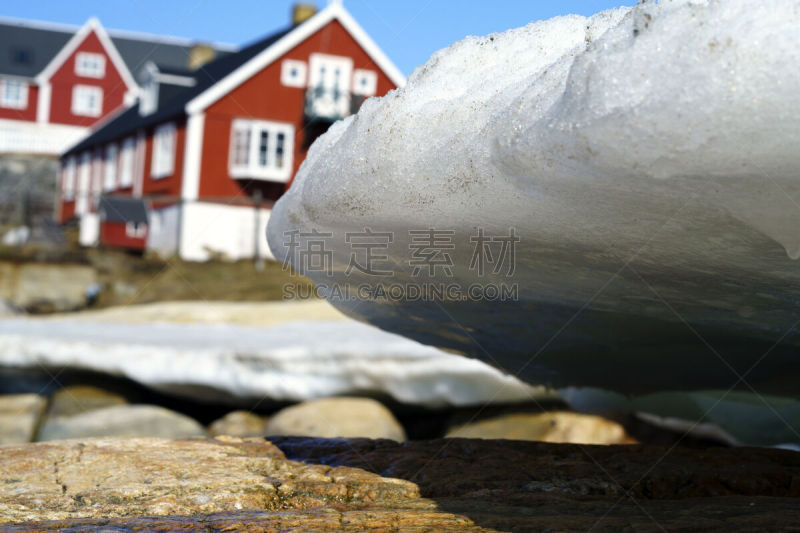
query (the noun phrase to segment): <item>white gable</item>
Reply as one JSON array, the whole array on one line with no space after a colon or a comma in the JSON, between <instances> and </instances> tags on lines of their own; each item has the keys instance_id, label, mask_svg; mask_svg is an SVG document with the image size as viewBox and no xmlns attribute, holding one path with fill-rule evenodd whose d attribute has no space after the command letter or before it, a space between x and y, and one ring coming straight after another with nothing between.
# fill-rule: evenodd
<instances>
[{"instance_id":1,"label":"white gable","mask_svg":"<svg viewBox=\"0 0 800 533\"><path fill-rule=\"evenodd\" d=\"M405 77L339 2L332 2L330 5L293 30L186 104L186 114L199 113L278 59L333 20L337 20L396 86L401 87L405 84Z\"/></svg>"}]
</instances>

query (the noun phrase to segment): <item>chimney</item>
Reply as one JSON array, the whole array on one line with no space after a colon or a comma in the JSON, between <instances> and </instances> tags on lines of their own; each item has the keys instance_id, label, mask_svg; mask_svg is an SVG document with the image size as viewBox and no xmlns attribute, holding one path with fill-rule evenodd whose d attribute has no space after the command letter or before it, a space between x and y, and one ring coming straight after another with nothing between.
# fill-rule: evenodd
<instances>
[{"instance_id":1,"label":"chimney","mask_svg":"<svg viewBox=\"0 0 800 533\"><path fill-rule=\"evenodd\" d=\"M292 10L292 24L296 26L304 22L316 14L317 10L316 5L309 3L294 3Z\"/></svg>"},{"instance_id":2,"label":"chimney","mask_svg":"<svg viewBox=\"0 0 800 533\"><path fill-rule=\"evenodd\" d=\"M196 43L191 47L187 61L187 67L191 70L195 70L215 59L216 51L211 45L203 43Z\"/></svg>"}]
</instances>

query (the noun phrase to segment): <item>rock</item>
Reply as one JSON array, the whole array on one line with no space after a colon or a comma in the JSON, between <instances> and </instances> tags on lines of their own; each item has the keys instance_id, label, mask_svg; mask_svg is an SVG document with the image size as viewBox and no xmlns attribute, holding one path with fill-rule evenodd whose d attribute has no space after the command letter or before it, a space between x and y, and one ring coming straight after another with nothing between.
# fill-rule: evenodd
<instances>
[{"instance_id":1,"label":"rock","mask_svg":"<svg viewBox=\"0 0 800 533\"><path fill-rule=\"evenodd\" d=\"M556 411L537 413L513 413L459 425L449 430L446 437L489 439L503 439L537 441L556 443L599 444L629 444L635 442L620 424L598 416Z\"/></svg>"},{"instance_id":2,"label":"rock","mask_svg":"<svg viewBox=\"0 0 800 533\"><path fill-rule=\"evenodd\" d=\"M188 417L161 407L148 405L122 405L99 409L71 416L48 419L41 429L38 440L46 441L96 437L148 437L181 438L207 435L205 429L196 421Z\"/></svg>"},{"instance_id":3,"label":"rock","mask_svg":"<svg viewBox=\"0 0 800 533\"><path fill-rule=\"evenodd\" d=\"M31 442L34 438L46 406L47 402L46 398L33 394L17 394L0 396L0 445L11 445Z\"/></svg>"},{"instance_id":4,"label":"rock","mask_svg":"<svg viewBox=\"0 0 800 533\"><path fill-rule=\"evenodd\" d=\"M339 397L304 402L284 409L272 416L265 429L267 435L286 435L322 437L348 437L383 438L398 441L405 441L405 431L389 410L377 401L371 399Z\"/></svg>"},{"instance_id":5,"label":"rock","mask_svg":"<svg viewBox=\"0 0 800 533\"><path fill-rule=\"evenodd\" d=\"M266 435L265 431L266 419L248 411L234 411L213 422L208 428L211 436L217 436L224 435L236 437L256 437Z\"/></svg>"},{"instance_id":6,"label":"rock","mask_svg":"<svg viewBox=\"0 0 800 533\"><path fill-rule=\"evenodd\" d=\"M56 176L59 170L59 163L57 157L45 155L27 155L4 153L0 157L0 225L14 223L18 223L21 216L20 204L24 201L26 214L34 224L44 221L53 216L53 206L57 198ZM6 138L16 137L15 133L5 130Z\"/></svg>"},{"instance_id":7,"label":"rock","mask_svg":"<svg viewBox=\"0 0 800 533\"><path fill-rule=\"evenodd\" d=\"M282 511L310 509L332 504L348 507L373 506L388 508L420 497L416 485L407 481L383 478L376 474L346 467L337 468L286 461L281 450L262 439L245 440L229 438L214 440L106 439L49 443L6 449L0 456L0 468L4 481L0 483L0 522L73 518L158 515L183 515L239 510ZM435 512L435 506L429 502L418 502L425 511Z\"/></svg>"},{"instance_id":8,"label":"rock","mask_svg":"<svg viewBox=\"0 0 800 533\"><path fill-rule=\"evenodd\" d=\"M50 401L50 406L47 414L49 418L73 416L79 414L108 407L127 404L127 400L121 395L96 387L84 385L78 385L64 387L53 394Z\"/></svg>"},{"instance_id":9,"label":"rock","mask_svg":"<svg viewBox=\"0 0 800 533\"><path fill-rule=\"evenodd\" d=\"M97 282L97 274L93 267L78 264L14 263L0 261L0 298L4 298L16 307L27 311L40 313L77 310L86 306L86 289Z\"/></svg>"},{"instance_id":10,"label":"rock","mask_svg":"<svg viewBox=\"0 0 800 533\"><path fill-rule=\"evenodd\" d=\"M12 305L7 301L1 298L0 299L0 318L16 316L20 314L20 311L18 310Z\"/></svg>"},{"instance_id":11,"label":"rock","mask_svg":"<svg viewBox=\"0 0 800 533\"><path fill-rule=\"evenodd\" d=\"M227 438L168 441L159 439L105 439L35 444L5 448L0 456L0 521L3 531L111 531L170 530L243 531L440 531L449 532L603 530L781 530L800 523L800 453L764 448L724 448L696 449L634 445L613 447L506 441L451 439L398 443L387 440L276 437L271 441Z\"/></svg>"},{"instance_id":12,"label":"rock","mask_svg":"<svg viewBox=\"0 0 800 533\"><path fill-rule=\"evenodd\" d=\"M2 236L2 244L6 246L21 246L28 242L30 235L30 228L26 226L19 226L10 229Z\"/></svg>"}]
</instances>

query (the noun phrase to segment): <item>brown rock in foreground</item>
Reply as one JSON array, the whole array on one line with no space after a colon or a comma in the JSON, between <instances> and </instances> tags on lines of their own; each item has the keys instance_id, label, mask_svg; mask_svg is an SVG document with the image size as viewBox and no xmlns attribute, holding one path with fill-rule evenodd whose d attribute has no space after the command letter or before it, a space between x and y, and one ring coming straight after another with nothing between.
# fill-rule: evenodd
<instances>
[{"instance_id":1,"label":"brown rock in foreground","mask_svg":"<svg viewBox=\"0 0 800 533\"><path fill-rule=\"evenodd\" d=\"M272 443L257 439L189 440L170 441L154 439L66 441L6 448L0 456L0 520L20 523L0 528L7 531L131 531L135 530L316 531L413 531L672 530L771 530L800 525L800 453L780 450L737 448L688 449L645 446L594 446L460 439L399 443L386 440L275 437Z\"/></svg>"}]
</instances>

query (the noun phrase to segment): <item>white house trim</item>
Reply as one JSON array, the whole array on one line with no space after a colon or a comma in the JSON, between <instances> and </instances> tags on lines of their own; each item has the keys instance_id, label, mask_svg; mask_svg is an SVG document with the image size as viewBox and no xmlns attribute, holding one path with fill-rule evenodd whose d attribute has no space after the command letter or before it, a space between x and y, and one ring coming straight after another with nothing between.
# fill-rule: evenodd
<instances>
[{"instance_id":1,"label":"white house trim","mask_svg":"<svg viewBox=\"0 0 800 533\"><path fill-rule=\"evenodd\" d=\"M193 87L196 83L195 78L157 72L155 75L155 79L160 83L165 83L173 85L179 85L189 87Z\"/></svg>"},{"instance_id":2,"label":"white house trim","mask_svg":"<svg viewBox=\"0 0 800 533\"><path fill-rule=\"evenodd\" d=\"M390 79L397 87L404 87L406 79L402 73L378 46L374 41L342 5L341 3L334 3L330 6L336 11L338 20L357 42L362 47L378 66Z\"/></svg>"},{"instance_id":3,"label":"white house trim","mask_svg":"<svg viewBox=\"0 0 800 533\"><path fill-rule=\"evenodd\" d=\"M50 108L51 94L52 88L50 83L47 81L39 84L39 89L37 101L37 122L41 123L45 123L49 122Z\"/></svg>"},{"instance_id":4,"label":"white house trim","mask_svg":"<svg viewBox=\"0 0 800 533\"><path fill-rule=\"evenodd\" d=\"M138 130L136 135L135 154L135 166L134 181L132 189L133 195L135 197L141 197L143 194L143 190L145 174L146 148L146 138L143 130Z\"/></svg>"},{"instance_id":5,"label":"white house trim","mask_svg":"<svg viewBox=\"0 0 800 533\"><path fill-rule=\"evenodd\" d=\"M95 32L111 62L119 73L129 91L138 92L138 86L121 57L108 34L97 18L92 17L78 30L37 76L37 83L41 86L48 82L51 77L75 51L91 32Z\"/></svg>"},{"instance_id":6,"label":"white house trim","mask_svg":"<svg viewBox=\"0 0 800 533\"><path fill-rule=\"evenodd\" d=\"M345 9L340 3L334 2L229 74L187 103L186 108L187 114L194 114L202 111L291 50L333 20L338 20L354 39L396 86L401 87L405 84L405 77Z\"/></svg>"},{"instance_id":7,"label":"white house trim","mask_svg":"<svg viewBox=\"0 0 800 533\"><path fill-rule=\"evenodd\" d=\"M58 154L75 144L89 132L89 128L85 127L61 124L45 124L26 120L6 119L0 119L0 153L39 154Z\"/></svg>"},{"instance_id":8,"label":"white house trim","mask_svg":"<svg viewBox=\"0 0 800 533\"><path fill-rule=\"evenodd\" d=\"M205 116L202 112L188 115L186 128L184 162L181 189L181 198L185 201L197 200L199 196L200 173L202 160L202 147L204 132L204 120Z\"/></svg>"}]
</instances>

